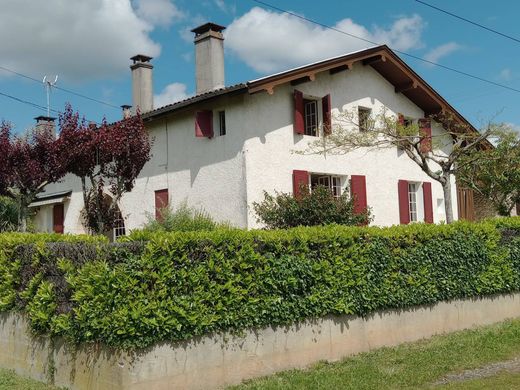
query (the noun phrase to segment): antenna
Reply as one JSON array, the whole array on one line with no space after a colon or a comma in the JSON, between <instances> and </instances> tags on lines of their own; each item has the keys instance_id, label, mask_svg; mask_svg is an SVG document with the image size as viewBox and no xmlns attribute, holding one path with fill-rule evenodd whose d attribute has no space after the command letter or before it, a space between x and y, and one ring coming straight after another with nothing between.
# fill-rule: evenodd
<instances>
[{"instance_id":1,"label":"antenna","mask_svg":"<svg viewBox=\"0 0 520 390\"><path fill-rule=\"evenodd\" d=\"M47 98L47 117L50 117L50 96L51 90L56 84L58 80L58 75L56 75L54 81L47 80L47 76L44 76L42 83L45 85Z\"/></svg>"}]
</instances>

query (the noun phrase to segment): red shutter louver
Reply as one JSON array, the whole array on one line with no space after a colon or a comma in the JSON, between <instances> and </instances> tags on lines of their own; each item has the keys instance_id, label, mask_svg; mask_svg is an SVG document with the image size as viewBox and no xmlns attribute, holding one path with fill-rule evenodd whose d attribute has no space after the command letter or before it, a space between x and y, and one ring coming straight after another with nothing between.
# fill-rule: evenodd
<instances>
[{"instance_id":1,"label":"red shutter louver","mask_svg":"<svg viewBox=\"0 0 520 390\"><path fill-rule=\"evenodd\" d=\"M409 224L410 222L409 206L408 191L408 181L404 180L399 180L398 185L399 210L400 220L400 224Z\"/></svg>"},{"instance_id":2,"label":"red shutter louver","mask_svg":"<svg viewBox=\"0 0 520 390\"><path fill-rule=\"evenodd\" d=\"M162 210L168 207L169 203L169 196L168 189L162 189L164 190L159 190L155 191L155 214L156 220L157 220L161 221L163 217L162 214Z\"/></svg>"},{"instance_id":3,"label":"red shutter louver","mask_svg":"<svg viewBox=\"0 0 520 390\"><path fill-rule=\"evenodd\" d=\"M62 204L55 204L53 208L53 231L56 233L63 234L64 232L64 205Z\"/></svg>"},{"instance_id":4,"label":"red shutter louver","mask_svg":"<svg viewBox=\"0 0 520 390\"><path fill-rule=\"evenodd\" d=\"M328 135L332 133L332 129L331 98L330 93L322 98L322 103L323 123L323 127L324 135Z\"/></svg>"},{"instance_id":5,"label":"red shutter louver","mask_svg":"<svg viewBox=\"0 0 520 390\"><path fill-rule=\"evenodd\" d=\"M423 182L423 192L424 214L424 221L427 223L434 223L433 212L432 189L432 186L430 182Z\"/></svg>"},{"instance_id":6,"label":"red shutter louver","mask_svg":"<svg viewBox=\"0 0 520 390\"><path fill-rule=\"evenodd\" d=\"M366 184L366 180L365 176L359 175L351 175L351 195L354 200L354 214L361 214L367 212L367 201Z\"/></svg>"},{"instance_id":7,"label":"red shutter louver","mask_svg":"<svg viewBox=\"0 0 520 390\"><path fill-rule=\"evenodd\" d=\"M421 138L420 147L422 153L432 152L432 139L431 120L426 118L422 118L424 119L419 119L419 130Z\"/></svg>"},{"instance_id":8,"label":"red shutter louver","mask_svg":"<svg viewBox=\"0 0 520 390\"><path fill-rule=\"evenodd\" d=\"M308 188L309 182L309 176L308 171L297 170L293 170L293 194L296 198L300 197L301 193L301 187L303 186L307 186Z\"/></svg>"},{"instance_id":9,"label":"red shutter louver","mask_svg":"<svg viewBox=\"0 0 520 390\"><path fill-rule=\"evenodd\" d=\"M294 132L298 134L304 134L305 130L304 117L304 104L303 93L297 90L294 90Z\"/></svg>"},{"instance_id":10,"label":"red shutter louver","mask_svg":"<svg viewBox=\"0 0 520 390\"><path fill-rule=\"evenodd\" d=\"M196 112L195 123L195 133L196 137L201 137L212 138L214 134L213 131L213 112L209 110L201 111Z\"/></svg>"}]
</instances>

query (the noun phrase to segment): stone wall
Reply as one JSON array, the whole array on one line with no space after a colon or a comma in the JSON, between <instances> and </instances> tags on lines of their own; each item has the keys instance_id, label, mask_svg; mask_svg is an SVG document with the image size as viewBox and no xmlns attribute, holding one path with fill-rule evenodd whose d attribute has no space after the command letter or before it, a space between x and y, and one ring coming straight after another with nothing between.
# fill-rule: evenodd
<instances>
[{"instance_id":1,"label":"stone wall","mask_svg":"<svg viewBox=\"0 0 520 390\"><path fill-rule=\"evenodd\" d=\"M321 360L336 361L343 357L378 348L417 340L437 334L490 324L510 318L520 317L520 293L485 298L443 302L430 306L416 307L405 310L392 310L376 312L365 318L350 316L332 316L303 322L295 325L246 331L240 335L216 334L185 342L159 344L153 347L131 353L120 352L97 346L83 346L75 348L59 340L31 336L26 322L22 315L17 313L0 313L0 366L11 369L22 375L40 380L50 380L59 386L65 386L71 389L147 389L211 389L239 383L244 380L294 368L302 368Z\"/></svg>"}]
</instances>

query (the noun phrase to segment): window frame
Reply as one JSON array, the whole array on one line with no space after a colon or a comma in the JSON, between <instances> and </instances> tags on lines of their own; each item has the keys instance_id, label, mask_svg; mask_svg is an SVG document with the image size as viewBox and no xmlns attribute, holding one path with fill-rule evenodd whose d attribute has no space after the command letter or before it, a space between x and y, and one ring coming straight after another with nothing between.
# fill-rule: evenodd
<instances>
[{"instance_id":1,"label":"window frame","mask_svg":"<svg viewBox=\"0 0 520 390\"><path fill-rule=\"evenodd\" d=\"M340 198L343 193L343 186L345 182L344 177L346 176L331 174L313 172L309 173L310 178L309 183L311 192L314 187L318 185L323 185L329 188L335 198Z\"/></svg>"},{"instance_id":2,"label":"window frame","mask_svg":"<svg viewBox=\"0 0 520 390\"><path fill-rule=\"evenodd\" d=\"M367 132L369 129L369 123L372 113L372 109L368 107L362 106L358 106L358 128L360 132ZM361 113L367 114L366 115L366 117L361 115ZM362 118L364 119L363 122L365 123L362 123Z\"/></svg>"},{"instance_id":3,"label":"window frame","mask_svg":"<svg viewBox=\"0 0 520 390\"><path fill-rule=\"evenodd\" d=\"M423 187L422 182L408 181L408 211L409 219L410 223L425 222L424 200Z\"/></svg>"},{"instance_id":4,"label":"window frame","mask_svg":"<svg viewBox=\"0 0 520 390\"><path fill-rule=\"evenodd\" d=\"M219 110L218 113L218 118L219 132L219 136L223 136L226 135L227 131L226 124L226 119L225 110Z\"/></svg>"},{"instance_id":5,"label":"window frame","mask_svg":"<svg viewBox=\"0 0 520 390\"><path fill-rule=\"evenodd\" d=\"M303 101L304 109L304 135L310 136L319 137L320 133L320 117L318 99L310 97L304 97ZM308 111L308 107L312 107L310 106L314 106L314 112L309 114ZM309 123L309 119L311 119L314 118L315 123Z\"/></svg>"}]
</instances>

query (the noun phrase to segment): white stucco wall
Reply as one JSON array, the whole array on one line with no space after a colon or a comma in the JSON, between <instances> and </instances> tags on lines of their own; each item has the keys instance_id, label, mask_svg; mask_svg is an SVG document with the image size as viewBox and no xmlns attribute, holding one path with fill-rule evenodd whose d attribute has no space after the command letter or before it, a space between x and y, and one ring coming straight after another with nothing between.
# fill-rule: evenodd
<instances>
[{"instance_id":1,"label":"white stucco wall","mask_svg":"<svg viewBox=\"0 0 520 390\"><path fill-rule=\"evenodd\" d=\"M261 93L250 96L241 114L241 122L252 124L244 129L250 133L246 143L248 175L247 186L249 212L248 214L248 227L259 227L252 208L253 202L263 200L262 191L272 192L277 191L292 192L292 171L298 170L335 175L366 175L367 201L372 210L374 225L390 225L399 223L398 191L398 180L402 179L414 182L431 182L434 214L434 222L445 220L442 186L429 177L402 152L394 148L374 151L358 150L342 155L302 155L291 152L298 150L305 150L310 142L314 141L316 137L294 134L293 125L293 102L292 92L294 88L310 96L321 97L330 93L333 111L333 116L343 111L351 112L359 106L371 108L374 116L386 107L388 115L402 113L406 117L423 118L425 113L403 95L395 93L394 86L370 67L356 64L351 71L341 72L331 76L326 72L317 75L316 81L303 84L294 87L287 85L276 88L274 94ZM456 193L455 184L453 179L453 214L457 215ZM434 136L442 132L442 128L435 124L431 130Z\"/></svg>"},{"instance_id":2,"label":"white stucco wall","mask_svg":"<svg viewBox=\"0 0 520 390\"><path fill-rule=\"evenodd\" d=\"M153 140L152 157L141 173L132 192L123 197L120 207L128 231L141 227L154 213L154 191L168 188L171 206L176 207L185 200L191 207L202 208L218 221L227 221L238 227L259 228L252 204L263 199L263 191L272 192L277 191L292 192L292 171L298 170L342 176L346 179L353 174L366 176L368 206L372 209L375 225L399 224L398 180L402 179L414 182L432 182L434 222L445 220L442 187L425 174L403 153L395 148L373 151L359 150L343 155L296 155L295 150L304 150L313 137L293 134L293 87L288 84L276 88L273 96L263 92L232 97L223 97L197 106L196 110L211 109L214 113L214 139L195 138L194 123L195 109L174 113L145 124ZM394 86L369 66L355 64L353 69L332 75L327 72L318 74L315 81L302 84L295 87L306 95L321 97L330 93L333 113L356 110L358 106L369 107L375 115L384 107L391 113L401 113L410 118L421 118L425 114L403 95L395 93ZM60 183L49 186L47 193L72 189L73 193L65 209L65 233L83 233L80 215L83 205L79 179L68 176ZM225 109L227 133L224 137L218 135L218 113ZM43 208L36 219L42 230L48 229L48 210ZM452 179L453 209L456 218L457 212L455 181ZM442 128L434 123L432 130L434 137L442 132Z\"/></svg>"}]
</instances>

